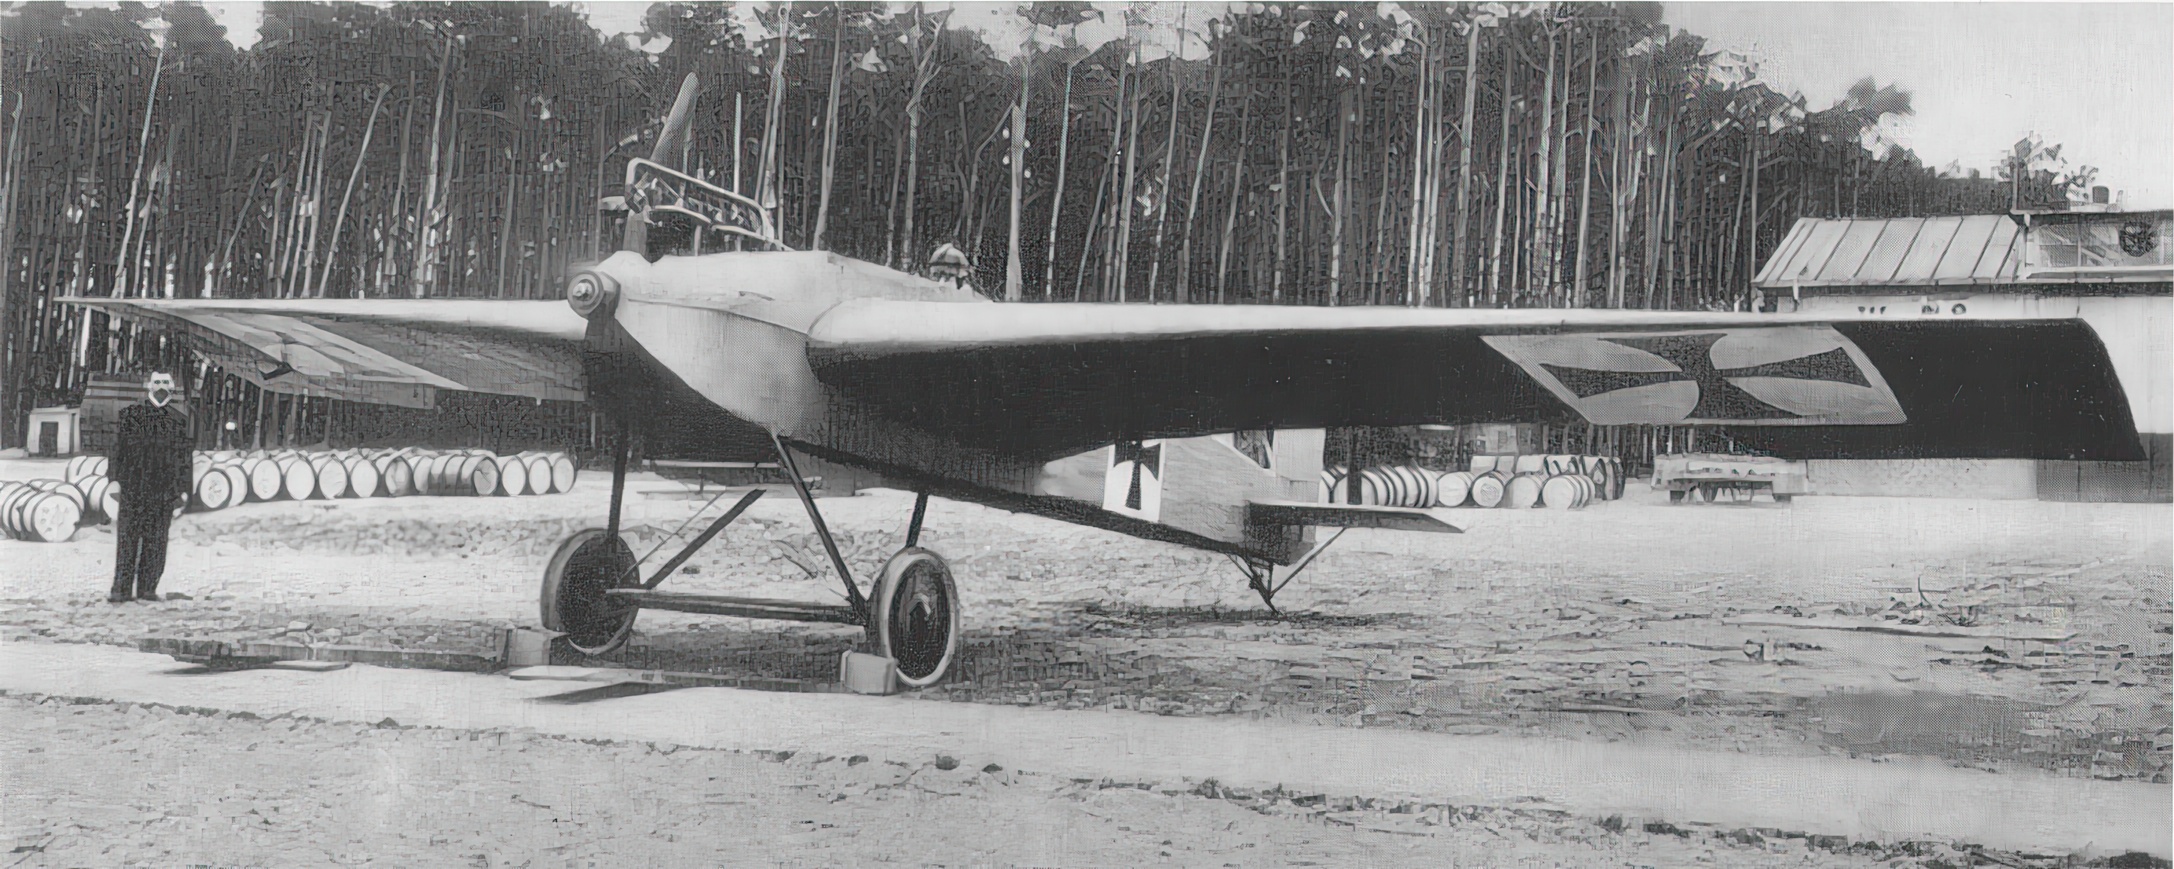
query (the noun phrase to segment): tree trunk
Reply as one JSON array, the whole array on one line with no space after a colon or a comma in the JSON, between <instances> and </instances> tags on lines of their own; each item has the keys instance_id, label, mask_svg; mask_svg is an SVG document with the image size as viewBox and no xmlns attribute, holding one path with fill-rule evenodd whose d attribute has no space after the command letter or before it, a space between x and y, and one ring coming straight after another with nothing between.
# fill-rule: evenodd
<instances>
[{"instance_id":1,"label":"tree trunk","mask_svg":"<svg viewBox=\"0 0 2174 869\"><path fill-rule=\"evenodd\" d=\"M1279 168L1277 185L1275 258L1271 291L1271 304L1281 304L1287 261L1289 180L1291 128L1294 124L1292 98L1289 82L1285 82L1285 101L1279 141Z\"/></svg>"},{"instance_id":2,"label":"tree trunk","mask_svg":"<svg viewBox=\"0 0 2174 869\"><path fill-rule=\"evenodd\" d=\"M1157 217L1147 289L1147 300L1152 303L1159 299L1159 273L1163 258L1164 244L1175 179L1174 153L1182 106L1182 82L1178 75L1176 58L1172 57L1169 62L1171 88L1169 117L1167 123L1165 156L1162 165L1163 183L1157 201ZM1212 123L1212 104L1209 117Z\"/></svg>"},{"instance_id":3,"label":"tree trunk","mask_svg":"<svg viewBox=\"0 0 2174 869\"><path fill-rule=\"evenodd\" d=\"M1415 96L1415 111L1411 149L1412 168L1407 181L1411 194L1407 233L1407 256L1405 267L1407 304L1421 306L1426 305L1430 289L1422 278L1423 216L1425 190L1429 167L1426 158L1431 139L1428 128L1431 107L1428 88L1432 71L1431 40L1422 38Z\"/></svg>"},{"instance_id":4,"label":"tree trunk","mask_svg":"<svg viewBox=\"0 0 2174 869\"><path fill-rule=\"evenodd\" d=\"M1552 282L1552 233L1550 225L1555 127L1555 89L1558 54L1554 32L1544 29L1543 36L1547 44L1547 59L1543 82L1543 97L1540 128L1537 138L1537 158L1536 199L1532 214L1530 243L1531 259L1524 283L1536 297L1545 299L1552 296L1554 289Z\"/></svg>"},{"instance_id":5,"label":"tree trunk","mask_svg":"<svg viewBox=\"0 0 2174 869\"><path fill-rule=\"evenodd\" d=\"M1120 304L1128 301L1129 256L1132 237L1132 226L1138 166L1137 158L1139 130L1141 126L1140 110L1144 100L1145 74L1144 69L1136 81L1134 94L1129 105L1130 112L1124 157L1124 171L1122 192L1117 201L1119 224L1114 240L1115 246L1115 300Z\"/></svg>"},{"instance_id":6,"label":"tree trunk","mask_svg":"<svg viewBox=\"0 0 2174 869\"><path fill-rule=\"evenodd\" d=\"M137 162L131 177L130 193L126 205L124 232L120 245L120 258L117 262L111 296L126 297L131 285L130 277L134 265L127 260L136 227L138 198L145 160L148 154L148 137L152 123L156 97L163 70L163 63L169 43L162 41L154 66L154 73L146 99L146 108L139 136Z\"/></svg>"},{"instance_id":7,"label":"tree trunk","mask_svg":"<svg viewBox=\"0 0 2174 869\"><path fill-rule=\"evenodd\" d=\"M1020 301L1023 290L1020 238L1027 113L1031 86L1032 57L1029 53L1022 65L1019 99L1012 114L1010 153L1010 185L1007 258L1004 296L1006 301Z\"/></svg>"},{"instance_id":8,"label":"tree trunk","mask_svg":"<svg viewBox=\"0 0 2174 869\"><path fill-rule=\"evenodd\" d=\"M296 287L296 297L305 297L309 294L317 266L316 254L322 227L322 210L324 203L324 178L325 166L328 161L333 110L328 107L321 125L317 154L314 163L308 219L309 231L307 245L303 252L300 282Z\"/></svg>"},{"instance_id":9,"label":"tree trunk","mask_svg":"<svg viewBox=\"0 0 2174 869\"><path fill-rule=\"evenodd\" d=\"M429 143L430 155L424 191L419 202L415 230L419 236L415 257L411 295L415 298L424 298L435 284L438 239L443 208L439 201L441 141L449 66L454 42L449 38L442 54Z\"/></svg>"},{"instance_id":10,"label":"tree trunk","mask_svg":"<svg viewBox=\"0 0 2174 869\"><path fill-rule=\"evenodd\" d=\"M1468 276L1469 207L1473 157L1475 112L1476 106L1479 26L1469 25L1465 55L1465 74L1461 125L1459 129L1460 153L1458 168L1458 187L1452 218L1451 274L1448 279L1452 287L1465 286ZM1469 303L1468 299L1459 302Z\"/></svg>"},{"instance_id":11,"label":"tree trunk","mask_svg":"<svg viewBox=\"0 0 2174 869\"><path fill-rule=\"evenodd\" d=\"M347 209L366 157L374 132L374 126L384 98L389 90L389 85L381 85L376 99L373 104L363 137L337 213L327 258L324 277L320 279L315 293L315 297L324 298L325 286L336 262Z\"/></svg>"},{"instance_id":12,"label":"tree trunk","mask_svg":"<svg viewBox=\"0 0 2174 869\"><path fill-rule=\"evenodd\" d=\"M1197 209L1216 117L1223 71L1219 62L1212 73L1211 90L1200 144L1198 149L1184 225L1181 229L1182 238L1178 266L1178 283L1177 302L1191 303L1190 280L1193 271L1192 254L1193 227L1197 218Z\"/></svg>"},{"instance_id":13,"label":"tree trunk","mask_svg":"<svg viewBox=\"0 0 2174 869\"><path fill-rule=\"evenodd\" d=\"M907 143L906 198L900 255L909 264L918 263L914 233L919 157L918 147L923 109L922 102L926 87L934 75L935 47L915 44L916 66L913 89L907 105L909 128ZM940 26L935 39L940 39L942 30Z\"/></svg>"},{"instance_id":14,"label":"tree trunk","mask_svg":"<svg viewBox=\"0 0 2174 869\"><path fill-rule=\"evenodd\" d=\"M1236 141L1241 149L1234 163L1230 200L1221 237L1216 277L1215 298L1217 305L1227 301L1226 288L1229 260L1234 241L1235 221L1244 192L1243 180L1246 163L1244 148L1249 130L1250 110L1252 103L1252 93L1249 87L1241 111L1241 126Z\"/></svg>"},{"instance_id":15,"label":"tree trunk","mask_svg":"<svg viewBox=\"0 0 2174 869\"><path fill-rule=\"evenodd\" d=\"M825 249L825 238L829 217L837 147L838 110L842 75L842 40L845 23L842 8L834 11L837 18L826 111L820 183L819 204L810 244L811 249L820 250Z\"/></svg>"},{"instance_id":16,"label":"tree trunk","mask_svg":"<svg viewBox=\"0 0 2174 869\"><path fill-rule=\"evenodd\" d=\"M1053 301L1055 297L1054 266L1057 256L1057 237L1064 196L1068 166L1068 146L1071 111L1070 102L1076 63L1067 63L1064 89L1060 104L1060 134L1057 173L1053 190L1045 254L1044 299Z\"/></svg>"},{"instance_id":17,"label":"tree trunk","mask_svg":"<svg viewBox=\"0 0 2174 869\"><path fill-rule=\"evenodd\" d=\"M1597 125L1593 110L1596 98L1599 34L1595 31L1592 35L1589 52L1587 97L1581 138L1582 162L1580 189L1580 209L1573 290L1570 296L1572 306L1584 307L1589 304L1587 278L1591 200L1593 149L1592 137Z\"/></svg>"},{"instance_id":18,"label":"tree trunk","mask_svg":"<svg viewBox=\"0 0 2174 869\"><path fill-rule=\"evenodd\" d=\"M410 162L411 138L417 83L415 73L411 71L409 93L402 123L399 164L390 212L383 215L384 235L375 284L378 295L388 295L397 276L397 261L398 239L405 235L405 196Z\"/></svg>"},{"instance_id":19,"label":"tree trunk","mask_svg":"<svg viewBox=\"0 0 2174 869\"><path fill-rule=\"evenodd\" d=\"M1506 232L1507 206L1514 192L1509 185L1509 169L1512 158L1510 146L1513 62L1513 45L1506 38L1503 42L1503 78L1500 102L1501 132L1498 159L1497 192L1493 234L1487 263L1489 292L1494 305L1500 307L1508 300L1502 281L1502 255Z\"/></svg>"},{"instance_id":20,"label":"tree trunk","mask_svg":"<svg viewBox=\"0 0 2174 869\"><path fill-rule=\"evenodd\" d=\"M1347 210L1350 124L1353 109L1349 90L1340 90L1337 99L1337 146L1335 176L1333 184L1333 203L1330 216L1331 230L1328 300L1330 306L1341 305L1342 283L1342 272L1345 244L1345 214Z\"/></svg>"},{"instance_id":21,"label":"tree trunk","mask_svg":"<svg viewBox=\"0 0 2174 869\"><path fill-rule=\"evenodd\" d=\"M759 173L756 200L776 213L774 218L781 234L785 222L782 214L783 204L775 176L779 169L776 155L778 132L785 89L784 68L790 53L791 0L787 0L781 6L778 17L778 55L772 69L770 93Z\"/></svg>"}]
</instances>

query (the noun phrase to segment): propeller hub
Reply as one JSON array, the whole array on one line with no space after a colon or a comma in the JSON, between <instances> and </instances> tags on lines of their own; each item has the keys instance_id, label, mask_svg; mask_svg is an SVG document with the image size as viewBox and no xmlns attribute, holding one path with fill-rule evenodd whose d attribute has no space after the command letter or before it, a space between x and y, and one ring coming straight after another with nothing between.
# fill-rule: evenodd
<instances>
[{"instance_id":1,"label":"propeller hub","mask_svg":"<svg viewBox=\"0 0 2174 869\"><path fill-rule=\"evenodd\" d=\"M608 314L618 294L617 283L608 277L594 272L581 272L572 277L567 285L566 298L569 305L576 313L586 318L592 318Z\"/></svg>"}]
</instances>

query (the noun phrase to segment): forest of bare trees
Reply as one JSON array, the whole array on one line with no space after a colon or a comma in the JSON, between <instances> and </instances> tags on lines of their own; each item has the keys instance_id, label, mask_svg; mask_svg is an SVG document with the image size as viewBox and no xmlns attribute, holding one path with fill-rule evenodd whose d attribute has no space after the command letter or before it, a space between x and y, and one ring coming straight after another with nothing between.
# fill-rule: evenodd
<instances>
[{"instance_id":1,"label":"forest of bare trees","mask_svg":"<svg viewBox=\"0 0 2174 869\"><path fill-rule=\"evenodd\" d=\"M615 194L628 157L644 153L682 75L697 72L704 85L687 165L712 181L773 203L787 243L906 268L945 241L973 254L979 287L1021 301L1673 308L1740 307L1759 264L1797 218L2003 212L2017 204L2058 204L2087 173L2063 171L2056 149L2028 142L1999 178L1951 178L1876 140L1882 114L1910 112L1907 91L1867 80L1833 105L1813 106L1758 82L1755 69L1660 21L1659 4L1249 5L1219 15L1137 4L1121 14L1074 2L1024 5L1021 44L1001 47L937 9L893 3L653 4L644 36L606 39L575 9L545 4L265 4L261 41L238 51L201 6L78 8L31 2L0 16L0 286L5 299L0 404L6 445L18 444L25 411L79 396L85 374L180 360L177 347L53 303L58 296L310 298L553 298L569 265L610 252L598 199ZM1082 35L1115 23L1121 36L1099 42Z\"/></svg>"}]
</instances>

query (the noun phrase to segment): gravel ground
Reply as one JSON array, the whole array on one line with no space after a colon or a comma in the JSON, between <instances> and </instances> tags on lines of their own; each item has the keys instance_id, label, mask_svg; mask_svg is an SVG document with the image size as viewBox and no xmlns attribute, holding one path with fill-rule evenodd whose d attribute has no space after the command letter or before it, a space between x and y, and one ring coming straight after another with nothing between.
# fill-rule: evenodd
<instances>
[{"instance_id":1,"label":"gravel ground","mask_svg":"<svg viewBox=\"0 0 2174 869\"><path fill-rule=\"evenodd\" d=\"M956 681L919 695L931 699L1073 708L1111 706L1169 715L1226 715L1334 725L1628 741L1780 754L1939 757L1958 765L2166 782L2174 740L2169 704L2173 513L2167 506L1913 499L1800 498L1794 503L1668 507L1660 494L1634 486L1631 498L1580 512L1451 510L1463 536L1352 531L1277 599L1288 615L1271 617L1222 558L966 504L935 503L922 541L954 561L970 631ZM540 564L568 531L600 523L608 479L588 474L573 494L512 499L435 498L256 504L179 520L165 589L194 599L113 607L102 602L113 560L110 531L92 527L65 545L0 541L0 627L9 637L132 645L141 636L298 640L479 652L494 648L498 630L533 624ZM753 677L834 680L838 652L859 641L858 630L646 613L622 664ZM835 578L808 578L823 556L792 498L767 497L666 585L666 589L837 601ZM898 543L911 497L881 491L820 501L858 573L866 577ZM2063 629L2077 634L2065 644L1994 638L1943 639L1729 624L1739 615L1808 616L2005 631ZM640 552L703 504L670 495L675 484L642 476L628 508ZM0 479L60 475L59 463L0 462Z\"/></svg>"},{"instance_id":2,"label":"gravel ground","mask_svg":"<svg viewBox=\"0 0 2174 869\"><path fill-rule=\"evenodd\" d=\"M1017 865L1649 867L1702 865L1736 867L1915 867L2129 865L2133 857L2080 861L1984 852L1937 842L1860 843L1777 831L1684 829L1661 820L1572 818L1557 812L1327 798L1288 793L1236 791L1208 782L1156 790L1117 782L1053 778L940 755L918 764L787 752L739 753L661 744L575 740L522 731L417 728L388 719L372 724L18 694L0 698L0 749L10 759L0 777L7 866L431 866L536 867L774 865Z\"/></svg>"}]
</instances>

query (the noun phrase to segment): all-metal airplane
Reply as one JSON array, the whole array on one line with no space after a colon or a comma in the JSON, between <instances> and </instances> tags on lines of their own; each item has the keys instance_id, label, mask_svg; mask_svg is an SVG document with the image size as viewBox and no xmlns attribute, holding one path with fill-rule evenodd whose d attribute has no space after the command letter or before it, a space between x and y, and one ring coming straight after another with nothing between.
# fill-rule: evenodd
<instances>
[{"instance_id":1,"label":"all-metal airplane","mask_svg":"<svg viewBox=\"0 0 2174 869\"><path fill-rule=\"evenodd\" d=\"M1549 419L1719 426L1742 444L1793 457L2015 457L2129 460L2143 457L2126 398L2097 335L2080 320L1915 321L1664 312L992 303L966 288L822 252L788 252L757 204L675 170L697 88L687 77L650 158L630 165L622 250L568 278L565 302L436 300L162 300L75 298L67 301L178 330L203 357L273 390L427 408L442 389L589 402L618 426L608 520L563 541L544 571L541 621L576 652L605 655L626 641L640 608L862 625L908 686L942 679L960 647L961 609L947 562L917 543L930 494L1229 554L1270 607L1278 573L1304 566L1318 526L1455 530L1429 512L1323 502L1321 428ZM657 586L761 494L750 493L648 577L618 530L631 440L639 435L651 454L701 458L759 443L785 470L844 585L845 605L672 593ZM807 457L857 468L918 495L903 545L864 592L838 551L799 467Z\"/></svg>"}]
</instances>

